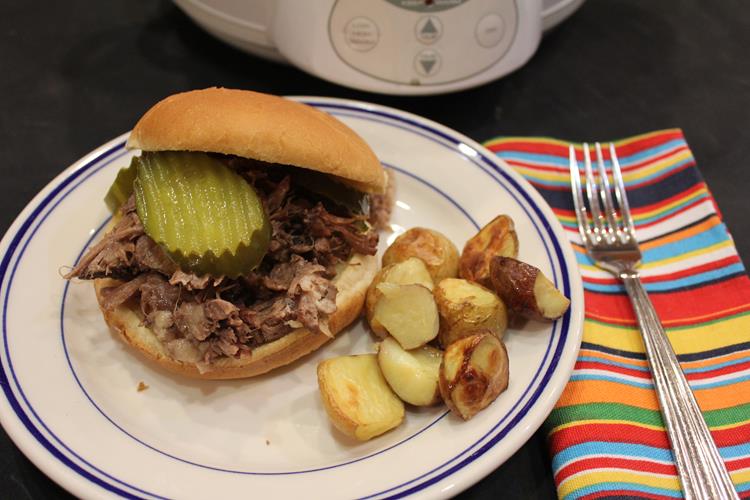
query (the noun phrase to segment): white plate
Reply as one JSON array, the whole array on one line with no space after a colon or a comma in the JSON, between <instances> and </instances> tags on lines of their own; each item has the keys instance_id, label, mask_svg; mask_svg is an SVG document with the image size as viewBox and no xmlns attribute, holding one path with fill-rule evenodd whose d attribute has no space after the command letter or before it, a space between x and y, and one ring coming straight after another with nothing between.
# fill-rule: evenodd
<instances>
[{"instance_id":1,"label":"white plate","mask_svg":"<svg viewBox=\"0 0 750 500\"><path fill-rule=\"evenodd\" d=\"M89 283L68 283L60 277L61 266L73 264L99 234L109 215L101 200L119 168L127 164L132 153L124 150L125 135L107 143L61 173L25 208L5 236L0 247L0 298L3 303L0 417L9 436L38 467L72 493L83 497L212 498L243 494L259 498L383 498L413 495L420 498L450 497L484 477L514 453L544 421L567 381L580 343L583 301L577 265L560 225L539 194L505 164L475 142L431 121L393 109L348 101L319 98L299 98L339 117L367 140L384 164L397 171L398 201L393 223L397 230L418 225L435 228L447 234L459 247L482 225L500 213L509 213L515 221L523 259L541 268L572 300L571 310L560 320L550 324L532 323L523 331L508 331L506 339L510 360L510 387L490 407L466 423L439 407L408 412L404 424L394 431L365 443L350 442L330 426L318 396L315 372L319 360L343 354L373 352L373 338L359 323L316 353L271 375L240 381L217 382L181 380L141 362L136 354L107 332ZM140 380L150 388L137 392Z\"/></svg>"}]
</instances>

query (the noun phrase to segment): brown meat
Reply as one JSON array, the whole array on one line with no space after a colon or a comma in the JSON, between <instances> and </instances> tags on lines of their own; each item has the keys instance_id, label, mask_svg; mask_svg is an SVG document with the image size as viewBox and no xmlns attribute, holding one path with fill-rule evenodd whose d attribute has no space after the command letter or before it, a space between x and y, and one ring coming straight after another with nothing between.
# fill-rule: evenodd
<instances>
[{"instance_id":1,"label":"brown meat","mask_svg":"<svg viewBox=\"0 0 750 500\"><path fill-rule=\"evenodd\" d=\"M103 306L111 308L131 299L139 300L145 324L153 329L177 359L194 360L204 369L217 357L239 356L262 344L275 340L302 326L314 331L327 332L327 316L335 312L337 289L331 282L337 264L350 258L353 253L376 254L378 235L367 223L364 216L347 214L345 210L296 185L293 168L230 157L220 157L253 185L260 197L270 222L272 231L269 249L259 267L236 279L200 276L178 269L162 247L145 234L132 197L121 207L122 218L100 243L91 248L66 278L89 279L114 276L128 282L103 291Z\"/></svg>"},{"instance_id":2,"label":"brown meat","mask_svg":"<svg viewBox=\"0 0 750 500\"><path fill-rule=\"evenodd\" d=\"M316 330L318 329L319 318L318 309L315 300L311 295L304 294L299 297L297 304L297 320L309 329Z\"/></svg>"},{"instance_id":3,"label":"brown meat","mask_svg":"<svg viewBox=\"0 0 750 500\"><path fill-rule=\"evenodd\" d=\"M297 266L291 262L283 262L275 265L267 276L262 277L263 285L270 290L279 291L287 291L297 271ZM292 260L299 256L293 255Z\"/></svg>"},{"instance_id":4,"label":"brown meat","mask_svg":"<svg viewBox=\"0 0 750 500\"><path fill-rule=\"evenodd\" d=\"M370 212L369 221L377 230L386 230L390 228L389 224L392 211L395 201L395 175L392 169L386 169L388 179L386 193L371 195L370 204Z\"/></svg>"},{"instance_id":5,"label":"brown meat","mask_svg":"<svg viewBox=\"0 0 750 500\"><path fill-rule=\"evenodd\" d=\"M212 332L212 323L206 316L203 304L192 302L183 302L176 310L174 316L174 322L177 329L182 333L185 338L191 338L200 341L207 339Z\"/></svg>"},{"instance_id":6,"label":"brown meat","mask_svg":"<svg viewBox=\"0 0 750 500\"><path fill-rule=\"evenodd\" d=\"M199 276L192 273L187 273L181 270L177 269L173 273L168 282L173 285L179 285L184 287L188 290L205 290L209 285L218 286L223 281L223 277L217 278L213 278L208 275Z\"/></svg>"},{"instance_id":7,"label":"brown meat","mask_svg":"<svg viewBox=\"0 0 750 500\"><path fill-rule=\"evenodd\" d=\"M172 311L159 310L151 312L145 319L144 324L151 329L160 341L165 342L170 341L175 339L178 333L174 327L174 316Z\"/></svg>"},{"instance_id":8,"label":"brown meat","mask_svg":"<svg viewBox=\"0 0 750 500\"><path fill-rule=\"evenodd\" d=\"M226 356L234 356L238 353L239 349L237 345L238 341L236 334L231 328L223 328L217 332L217 338L214 342L222 354Z\"/></svg>"},{"instance_id":9,"label":"brown meat","mask_svg":"<svg viewBox=\"0 0 750 500\"><path fill-rule=\"evenodd\" d=\"M163 249L151 238L145 234L137 238L135 245L134 256L136 264L143 270L154 270L168 276L177 271L177 265L169 257Z\"/></svg>"},{"instance_id":10,"label":"brown meat","mask_svg":"<svg viewBox=\"0 0 750 500\"><path fill-rule=\"evenodd\" d=\"M139 293L140 287L146 280L148 276L147 274L142 274L133 279L115 287L105 288L101 290L102 302L102 307L107 310L112 310L127 301L132 297Z\"/></svg>"},{"instance_id":11,"label":"brown meat","mask_svg":"<svg viewBox=\"0 0 750 500\"><path fill-rule=\"evenodd\" d=\"M290 289L294 279L300 275L308 272L305 266L314 265L309 263L303 258L296 254L293 254L289 262L284 262L276 264L267 275L262 278L264 286L272 290L285 292Z\"/></svg>"},{"instance_id":12,"label":"brown meat","mask_svg":"<svg viewBox=\"0 0 750 500\"><path fill-rule=\"evenodd\" d=\"M287 174L276 186L270 194L265 199L265 208L268 213L272 213L279 209L284 201L289 192L290 186L290 178Z\"/></svg>"},{"instance_id":13,"label":"brown meat","mask_svg":"<svg viewBox=\"0 0 750 500\"><path fill-rule=\"evenodd\" d=\"M135 240L145 233L140 220L134 211L123 215L114 228L103 237L101 241L92 247L88 251L75 267L63 277L67 279L75 278L86 279L95 279L105 277L110 277L116 279L132 279L139 271L134 259Z\"/></svg>"},{"instance_id":14,"label":"brown meat","mask_svg":"<svg viewBox=\"0 0 750 500\"><path fill-rule=\"evenodd\" d=\"M144 316L148 316L152 311L174 311L175 308L180 298L180 289L171 285L163 276L157 273L149 273L145 281L140 286L140 305Z\"/></svg>"},{"instance_id":15,"label":"brown meat","mask_svg":"<svg viewBox=\"0 0 750 500\"><path fill-rule=\"evenodd\" d=\"M240 310L240 316L251 329L253 337L251 343L259 345L263 343L270 342L279 338L296 328L303 325L299 320L299 304L297 300L284 296L278 296L273 299ZM314 328L319 327L315 323Z\"/></svg>"},{"instance_id":16,"label":"brown meat","mask_svg":"<svg viewBox=\"0 0 750 500\"><path fill-rule=\"evenodd\" d=\"M374 255L377 253L378 233L372 230L361 230L358 226L364 224L363 217L342 217L329 213L322 204L318 203L313 209L307 211L305 219L308 226L313 237L329 237L336 234L342 237L349 245L353 252L365 255Z\"/></svg>"},{"instance_id":17,"label":"brown meat","mask_svg":"<svg viewBox=\"0 0 750 500\"><path fill-rule=\"evenodd\" d=\"M335 302L337 291L336 287L322 274L327 270L322 266L310 263L306 263L301 266L291 283L287 292L288 296L296 298L297 308L297 320L312 331L322 331L319 325L320 313L327 315L337 311Z\"/></svg>"},{"instance_id":18,"label":"brown meat","mask_svg":"<svg viewBox=\"0 0 750 500\"><path fill-rule=\"evenodd\" d=\"M232 316L238 313L239 309L232 303L222 299L214 299L204 303L204 308L206 316L209 320L216 322L229 319Z\"/></svg>"}]
</instances>

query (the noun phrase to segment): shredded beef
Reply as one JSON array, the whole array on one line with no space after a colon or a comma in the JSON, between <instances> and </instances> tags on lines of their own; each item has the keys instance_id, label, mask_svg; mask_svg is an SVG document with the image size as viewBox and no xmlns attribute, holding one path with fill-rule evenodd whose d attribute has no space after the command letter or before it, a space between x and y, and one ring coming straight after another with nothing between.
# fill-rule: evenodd
<instances>
[{"instance_id":1,"label":"shredded beef","mask_svg":"<svg viewBox=\"0 0 750 500\"><path fill-rule=\"evenodd\" d=\"M254 304L252 306L242 309L239 314L242 319L258 337L258 345L275 340L281 337L293 329L292 322L296 320L297 314L297 303L291 298L282 295L266 301Z\"/></svg>"},{"instance_id":2,"label":"shredded beef","mask_svg":"<svg viewBox=\"0 0 750 500\"><path fill-rule=\"evenodd\" d=\"M111 231L106 234L101 241L91 248L81 260L69 273L63 276L67 279L75 278L86 279L94 279L106 277L117 279L130 279L140 271L134 258L135 242L139 237L145 234L141 222L136 213L132 211L123 214L120 220Z\"/></svg>"},{"instance_id":3,"label":"shredded beef","mask_svg":"<svg viewBox=\"0 0 750 500\"><path fill-rule=\"evenodd\" d=\"M236 316L239 311L239 309L232 303L222 299L214 299L205 303L204 306L205 313L208 319L215 322L228 319L234 315Z\"/></svg>"},{"instance_id":4,"label":"shredded beef","mask_svg":"<svg viewBox=\"0 0 750 500\"><path fill-rule=\"evenodd\" d=\"M287 174L278 184L268 196L264 199L264 203L267 213L272 213L278 210L281 206L290 189L290 178Z\"/></svg>"},{"instance_id":5,"label":"shredded beef","mask_svg":"<svg viewBox=\"0 0 750 500\"><path fill-rule=\"evenodd\" d=\"M145 234L143 226L135 210L134 196L120 209L121 217L112 230L105 235L102 240L88 251L75 268L68 273L65 278L95 279L105 277L117 279L129 279L143 272L155 271L168 275L174 272L177 268L176 264L171 260L160 246Z\"/></svg>"},{"instance_id":6,"label":"shredded beef","mask_svg":"<svg viewBox=\"0 0 750 500\"><path fill-rule=\"evenodd\" d=\"M205 290L211 283L214 286L218 286L223 280L223 278L213 278L208 275L197 276L197 275L190 273L186 273L181 270L177 269L172 275L169 280L170 285L178 285L184 287L188 290Z\"/></svg>"},{"instance_id":7,"label":"shredded beef","mask_svg":"<svg viewBox=\"0 0 750 500\"><path fill-rule=\"evenodd\" d=\"M325 269L322 265L307 263L301 267L291 282L287 292L287 296L296 298L297 310L297 320L311 330L328 332L320 326L320 312L326 315L331 314L336 310L335 302L337 290L329 280L323 276Z\"/></svg>"},{"instance_id":8,"label":"shredded beef","mask_svg":"<svg viewBox=\"0 0 750 500\"><path fill-rule=\"evenodd\" d=\"M374 231L369 231L363 232L356 227L355 222L364 222L364 217L342 217L331 214L324 207L322 203L318 203L312 209L307 211L305 219L306 224L309 228L312 236L317 238L321 237L328 238L337 235L344 239L349 245L354 252L367 255L374 255L377 250L378 233Z\"/></svg>"},{"instance_id":9,"label":"shredded beef","mask_svg":"<svg viewBox=\"0 0 750 500\"><path fill-rule=\"evenodd\" d=\"M155 311L173 311L177 304L181 294L181 290L177 287L171 286L167 280L161 275L157 273L151 273L146 276L146 280L140 286L140 306L143 313L146 316Z\"/></svg>"},{"instance_id":10,"label":"shredded beef","mask_svg":"<svg viewBox=\"0 0 750 500\"><path fill-rule=\"evenodd\" d=\"M212 333L211 322L206 315L203 304L192 302L182 302L176 310L174 316L175 327L187 338L193 338L198 341L203 341Z\"/></svg>"},{"instance_id":11,"label":"shredded beef","mask_svg":"<svg viewBox=\"0 0 750 500\"><path fill-rule=\"evenodd\" d=\"M263 285L270 290L279 291L286 291L289 287L293 278L298 270L297 266L292 262L282 262L275 265L267 276L262 277ZM296 257L301 260L298 255L293 255L292 261Z\"/></svg>"},{"instance_id":12,"label":"shredded beef","mask_svg":"<svg viewBox=\"0 0 750 500\"><path fill-rule=\"evenodd\" d=\"M267 275L262 277L263 285L270 290L281 291L285 291L289 290L295 278L309 272L313 269L312 265L317 272L318 268L326 270L318 266L307 261L298 255L293 254L289 262L281 262L275 265Z\"/></svg>"},{"instance_id":13,"label":"shredded beef","mask_svg":"<svg viewBox=\"0 0 750 500\"><path fill-rule=\"evenodd\" d=\"M135 261L140 269L145 269L157 271L165 275L169 275L177 271L177 265L171 260L163 249L151 238L144 234L136 239L134 255Z\"/></svg>"},{"instance_id":14,"label":"shredded beef","mask_svg":"<svg viewBox=\"0 0 750 500\"><path fill-rule=\"evenodd\" d=\"M391 169L387 169L387 185L385 193L379 194L371 195L370 200L370 212L369 221L377 230L385 230L389 228L390 217L395 201L395 175Z\"/></svg>"},{"instance_id":15,"label":"shredded beef","mask_svg":"<svg viewBox=\"0 0 750 500\"><path fill-rule=\"evenodd\" d=\"M353 253L375 255L378 238L376 231L367 225L367 215L354 215L297 185L291 168L258 162L231 157L218 156L222 161L239 172L258 192L271 224L272 232L268 251L258 268L236 279L195 275L179 269L162 248L145 233L132 196L120 209L121 220L91 249L65 278L95 279L109 276L124 282L102 291L104 308L112 309L130 300L138 300L146 325L152 328L176 359L195 362L204 370L215 358L240 356L258 346L277 339L302 326L314 331L328 332L327 317L336 311L336 288L331 281L337 264L350 258Z\"/></svg>"},{"instance_id":16,"label":"shredded beef","mask_svg":"<svg viewBox=\"0 0 750 500\"><path fill-rule=\"evenodd\" d=\"M238 353L239 349L237 345L238 340L234 331L230 328L223 328L217 332L217 338L211 344L215 353L218 349L218 354L222 354L226 356L234 356Z\"/></svg>"},{"instance_id":17,"label":"shredded beef","mask_svg":"<svg viewBox=\"0 0 750 500\"><path fill-rule=\"evenodd\" d=\"M165 311L155 311L146 317L145 324L150 327L155 334L162 342L174 340L176 337L176 331L174 327L174 314L170 311Z\"/></svg>"},{"instance_id":18,"label":"shredded beef","mask_svg":"<svg viewBox=\"0 0 750 500\"><path fill-rule=\"evenodd\" d=\"M107 310L112 310L129 300L132 297L139 293L141 285L145 282L148 276L147 274L143 274L116 287L104 288L102 291L102 307Z\"/></svg>"}]
</instances>

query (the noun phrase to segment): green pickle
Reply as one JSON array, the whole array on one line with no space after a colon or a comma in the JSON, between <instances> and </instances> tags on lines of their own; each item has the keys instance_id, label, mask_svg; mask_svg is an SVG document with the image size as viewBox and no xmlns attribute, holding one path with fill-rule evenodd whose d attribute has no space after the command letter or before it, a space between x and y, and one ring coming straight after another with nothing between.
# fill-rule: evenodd
<instances>
[{"instance_id":1,"label":"green pickle","mask_svg":"<svg viewBox=\"0 0 750 500\"><path fill-rule=\"evenodd\" d=\"M183 269L201 275L237 277L248 273L257 267L266 253L271 238L271 228L260 199L250 184L227 166L203 153L183 152L142 153L134 186L137 212L144 226L145 232L164 248L172 259Z\"/></svg>"},{"instance_id":2,"label":"green pickle","mask_svg":"<svg viewBox=\"0 0 750 500\"><path fill-rule=\"evenodd\" d=\"M129 166L125 168L120 169L115 180L109 189L104 200L111 213L116 213L119 208L130 196L133 192L133 183L136 178L140 161L140 157L133 157Z\"/></svg>"}]
</instances>

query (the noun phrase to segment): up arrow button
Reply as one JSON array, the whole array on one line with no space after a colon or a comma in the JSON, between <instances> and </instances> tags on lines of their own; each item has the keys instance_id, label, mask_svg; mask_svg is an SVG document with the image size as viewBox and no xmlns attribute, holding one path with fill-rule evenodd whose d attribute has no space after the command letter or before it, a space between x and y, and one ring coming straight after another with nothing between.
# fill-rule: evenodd
<instances>
[{"instance_id":1,"label":"up arrow button","mask_svg":"<svg viewBox=\"0 0 750 500\"><path fill-rule=\"evenodd\" d=\"M437 33L437 29L433 23L432 19L428 19L426 23L422 29L421 32L423 36L433 36Z\"/></svg>"},{"instance_id":2,"label":"up arrow button","mask_svg":"<svg viewBox=\"0 0 750 500\"><path fill-rule=\"evenodd\" d=\"M438 40L442 36L443 28L442 24L439 18L435 16L427 16L420 19L415 26L415 35L418 41L424 44L431 44Z\"/></svg>"}]
</instances>

